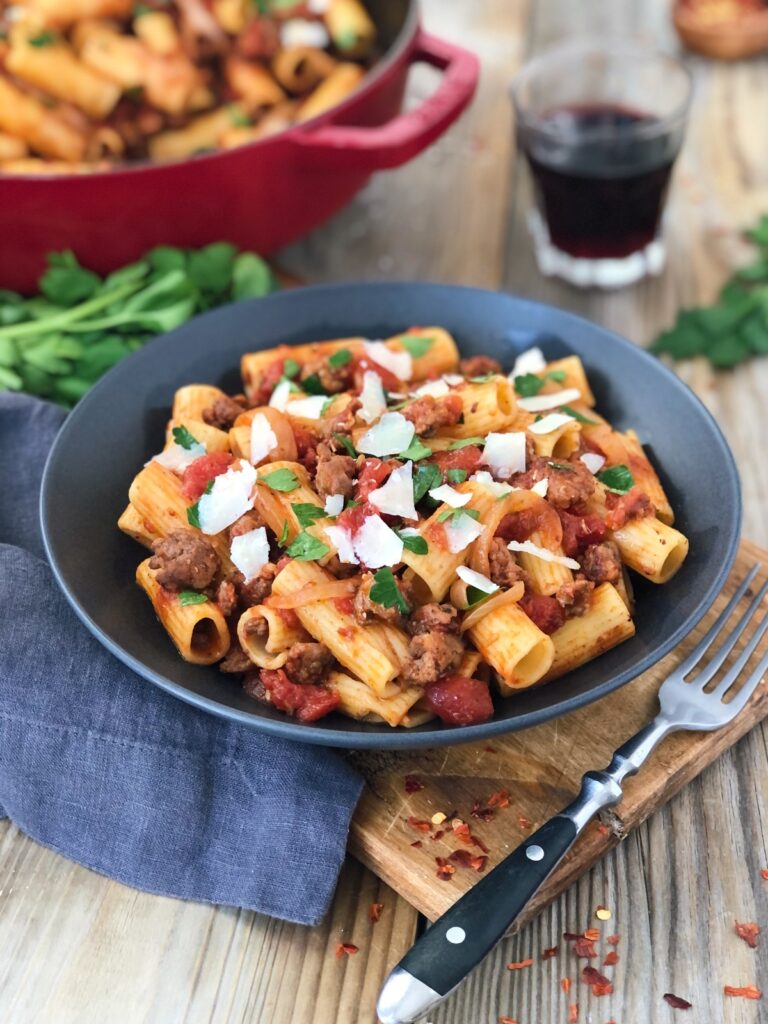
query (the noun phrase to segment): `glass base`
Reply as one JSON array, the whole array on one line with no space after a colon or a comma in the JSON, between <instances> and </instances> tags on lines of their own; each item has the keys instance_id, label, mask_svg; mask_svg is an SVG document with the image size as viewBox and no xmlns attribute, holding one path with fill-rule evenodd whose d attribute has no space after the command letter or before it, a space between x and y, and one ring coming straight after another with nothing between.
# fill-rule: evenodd
<instances>
[{"instance_id":1,"label":"glass base","mask_svg":"<svg viewBox=\"0 0 768 1024\"><path fill-rule=\"evenodd\" d=\"M531 211L528 222L530 232L533 238L537 265L543 275L559 277L578 287L597 287L607 289L621 288L636 282L649 275L657 275L665 268L666 252L662 239L658 237L641 250L622 258L602 258L594 259L572 256L555 247L551 241L547 227L538 211Z\"/></svg>"}]
</instances>

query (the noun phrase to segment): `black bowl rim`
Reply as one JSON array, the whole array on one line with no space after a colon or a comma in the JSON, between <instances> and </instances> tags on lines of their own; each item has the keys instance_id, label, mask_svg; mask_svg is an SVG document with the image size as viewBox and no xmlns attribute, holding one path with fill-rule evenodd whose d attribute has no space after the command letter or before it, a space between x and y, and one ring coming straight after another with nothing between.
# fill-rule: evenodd
<instances>
[{"instance_id":1,"label":"black bowl rim","mask_svg":"<svg viewBox=\"0 0 768 1024\"><path fill-rule=\"evenodd\" d=\"M40 522L46 555L57 583L78 617L100 643L137 674L198 709L291 741L351 749L413 749L478 741L532 727L585 706L622 687L656 664L696 627L717 598L733 566L739 546L743 510L740 482L734 458L717 421L699 398L675 373L645 350L612 331L572 312L507 293L467 286L425 281L359 281L314 285L273 294L265 298L250 300L254 303L290 304L300 292L337 295L342 306L344 292L360 289L392 290L418 288L434 292L436 309L440 309L439 298L440 291L463 292L470 296L503 296L533 311L555 311L557 316L601 332L632 357L648 363L709 422L728 470L727 485L737 511L731 523L731 533L722 563L699 604L673 634L633 666L614 675L588 692L560 700L556 705L521 714L513 719L494 719L477 725L449 728L441 725L425 732L393 728L390 733L349 732L343 729L321 729L286 717L285 721L268 719L232 708L197 694L145 666L143 662L122 648L92 619L71 590L57 564L47 524L54 507L49 478L67 434L83 418L88 416L91 401L119 380L121 369L128 363L151 359L158 346L175 343L175 336L185 325L160 337L122 361L97 382L70 413L54 441L44 468L40 498ZM195 319L216 317L218 310L214 308Z\"/></svg>"}]
</instances>

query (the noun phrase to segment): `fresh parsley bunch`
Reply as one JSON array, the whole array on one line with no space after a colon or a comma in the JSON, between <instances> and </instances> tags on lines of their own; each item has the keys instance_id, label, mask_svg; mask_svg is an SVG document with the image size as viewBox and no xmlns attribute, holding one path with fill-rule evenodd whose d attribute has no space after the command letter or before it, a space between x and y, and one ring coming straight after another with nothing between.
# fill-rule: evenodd
<instances>
[{"instance_id":1,"label":"fresh parsley bunch","mask_svg":"<svg viewBox=\"0 0 768 1024\"><path fill-rule=\"evenodd\" d=\"M11 291L0 290L0 389L23 390L71 407L109 368L159 334L170 331L198 313L224 303L266 295L278 287L270 267L256 253L240 252L235 246L221 241L192 251L162 245L104 278L80 265L72 251L49 254L48 267L39 280L40 295L27 299Z\"/></svg>"},{"instance_id":2,"label":"fresh parsley bunch","mask_svg":"<svg viewBox=\"0 0 768 1024\"><path fill-rule=\"evenodd\" d=\"M681 311L674 326L660 335L650 348L655 354L666 353L677 361L704 354L715 368L731 368L754 356L768 353L768 215L764 215L756 227L744 234L758 249L757 258L735 272L723 287L716 304Z\"/></svg>"}]
</instances>

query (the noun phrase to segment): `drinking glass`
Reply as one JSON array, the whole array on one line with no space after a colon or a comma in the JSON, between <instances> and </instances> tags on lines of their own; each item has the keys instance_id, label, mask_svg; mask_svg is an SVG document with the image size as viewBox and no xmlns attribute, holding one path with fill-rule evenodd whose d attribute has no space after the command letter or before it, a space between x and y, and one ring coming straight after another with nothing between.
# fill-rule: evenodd
<instances>
[{"instance_id":1,"label":"drinking glass","mask_svg":"<svg viewBox=\"0 0 768 1024\"><path fill-rule=\"evenodd\" d=\"M585 43L555 49L529 62L512 82L511 91L515 111L518 144L527 159L533 178L536 203L529 220L538 266L545 275L557 275L578 286L620 287L661 271L666 258L660 226L673 164L682 144L691 94L691 78L686 68L673 57L653 51L621 45L607 46Z\"/></svg>"}]
</instances>

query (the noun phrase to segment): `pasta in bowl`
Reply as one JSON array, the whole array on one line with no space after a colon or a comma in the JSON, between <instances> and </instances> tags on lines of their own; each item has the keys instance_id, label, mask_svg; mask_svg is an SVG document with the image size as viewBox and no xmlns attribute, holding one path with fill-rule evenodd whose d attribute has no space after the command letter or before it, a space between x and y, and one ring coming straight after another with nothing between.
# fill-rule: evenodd
<instances>
[{"instance_id":1,"label":"pasta in bowl","mask_svg":"<svg viewBox=\"0 0 768 1024\"><path fill-rule=\"evenodd\" d=\"M665 584L681 568L689 549L661 482L633 430L617 431L600 415L579 355L547 360L537 346L524 351L506 369L488 355L461 356L453 336L441 326L412 327L382 342L355 337L248 352L241 359L243 392L232 396L207 383L182 386L175 393L163 449L134 477L118 527L153 552L139 564L136 577L183 659L241 677L246 695L303 722L314 722L335 710L362 721L412 728L436 718L449 726L471 726L490 720L497 700L555 681L635 635L630 570L653 584Z\"/></svg>"}]
</instances>

